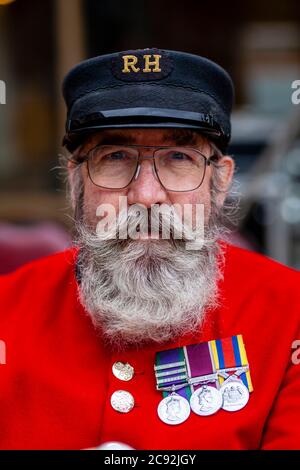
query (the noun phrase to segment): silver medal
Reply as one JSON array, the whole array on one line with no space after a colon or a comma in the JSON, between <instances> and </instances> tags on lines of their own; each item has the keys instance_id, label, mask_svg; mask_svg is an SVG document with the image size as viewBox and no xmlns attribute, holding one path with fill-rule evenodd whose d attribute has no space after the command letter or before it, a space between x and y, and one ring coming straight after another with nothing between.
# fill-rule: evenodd
<instances>
[{"instance_id":1,"label":"silver medal","mask_svg":"<svg viewBox=\"0 0 300 470\"><path fill-rule=\"evenodd\" d=\"M245 407L249 399L249 392L247 388L240 379L232 379L225 382L220 389L220 391L223 397L223 404L222 408L227 411L237 411Z\"/></svg>"},{"instance_id":2,"label":"silver medal","mask_svg":"<svg viewBox=\"0 0 300 470\"><path fill-rule=\"evenodd\" d=\"M195 391L192 395L190 401L191 408L197 415L204 416L208 416L213 414L217 412L222 406L223 400L220 391L211 386L205 385Z\"/></svg>"},{"instance_id":3,"label":"silver medal","mask_svg":"<svg viewBox=\"0 0 300 470\"><path fill-rule=\"evenodd\" d=\"M165 423L171 425L175 425L180 424L187 420L190 414L190 406L188 400L181 396L173 392L172 394L165 398L159 403L157 411L160 419Z\"/></svg>"},{"instance_id":4,"label":"silver medal","mask_svg":"<svg viewBox=\"0 0 300 470\"><path fill-rule=\"evenodd\" d=\"M133 378L134 372L134 368L128 363L123 363L119 361L113 364L112 369L114 376L120 380L125 381L129 381Z\"/></svg>"},{"instance_id":5,"label":"silver medal","mask_svg":"<svg viewBox=\"0 0 300 470\"><path fill-rule=\"evenodd\" d=\"M117 411L123 413L127 413L131 411L133 409L134 405L134 400L133 396L129 392L122 390L118 390L113 393L111 397L111 406Z\"/></svg>"}]
</instances>

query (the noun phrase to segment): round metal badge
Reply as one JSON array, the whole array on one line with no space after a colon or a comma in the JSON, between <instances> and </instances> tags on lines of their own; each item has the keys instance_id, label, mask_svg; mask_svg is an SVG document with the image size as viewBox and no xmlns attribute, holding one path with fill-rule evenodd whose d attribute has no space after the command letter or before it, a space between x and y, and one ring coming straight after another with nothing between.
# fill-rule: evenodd
<instances>
[{"instance_id":1,"label":"round metal badge","mask_svg":"<svg viewBox=\"0 0 300 470\"><path fill-rule=\"evenodd\" d=\"M192 395L190 400L191 408L197 415L204 416L208 416L216 413L222 406L223 400L220 391L215 388L211 386L204 385L195 391Z\"/></svg>"},{"instance_id":2,"label":"round metal badge","mask_svg":"<svg viewBox=\"0 0 300 470\"><path fill-rule=\"evenodd\" d=\"M131 411L133 409L134 405L134 400L133 396L129 392L122 390L118 390L113 393L111 397L111 406L117 411L123 413L127 413Z\"/></svg>"},{"instance_id":3,"label":"round metal badge","mask_svg":"<svg viewBox=\"0 0 300 470\"><path fill-rule=\"evenodd\" d=\"M119 361L120 362L115 362L112 367L112 371L115 377L123 381L129 381L133 378L134 372L134 368L128 363L123 363Z\"/></svg>"},{"instance_id":4,"label":"round metal badge","mask_svg":"<svg viewBox=\"0 0 300 470\"><path fill-rule=\"evenodd\" d=\"M160 402L157 410L159 418L165 423L171 425L177 425L182 423L187 420L190 414L190 406L188 400L181 396L177 394L171 394Z\"/></svg>"},{"instance_id":5,"label":"round metal badge","mask_svg":"<svg viewBox=\"0 0 300 470\"><path fill-rule=\"evenodd\" d=\"M230 380L219 389L223 397L223 404L222 408L227 411L237 411L245 407L248 402L249 398L249 392L247 388L240 379L236 379Z\"/></svg>"}]
</instances>

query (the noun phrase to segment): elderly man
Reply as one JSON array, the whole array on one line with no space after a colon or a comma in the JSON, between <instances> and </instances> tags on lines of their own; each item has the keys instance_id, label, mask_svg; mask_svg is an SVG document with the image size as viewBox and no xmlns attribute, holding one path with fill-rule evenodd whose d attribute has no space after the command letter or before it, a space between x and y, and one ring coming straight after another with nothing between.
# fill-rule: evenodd
<instances>
[{"instance_id":1,"label":"elderly man","mask_svg":"<svg viewBox=\"0 0 300 470\"><path fill-rule=\"evenodd\" d=\"M0 445L2 449L84 449L115 440L136 449L287 449L300 447L300 370L291 360L292 342L299 337L299 273L261 256L235 247L224 241L224 220L230 208L225 200L233 178L234 162L225 152L230 139L230 117L233 95L232 81L222 68L205 58L185 53L153 49L147 49L105 55L82 62L68 74L64 82L64 95L68 110L65 144L70 153L67 160L70 194L75 213L76 245L68 251L32 263L0 280L1 338L6 344L7 362L1 366L0 385L2 405L0 415L1 430Z\"/></svg>"}]
</instances>

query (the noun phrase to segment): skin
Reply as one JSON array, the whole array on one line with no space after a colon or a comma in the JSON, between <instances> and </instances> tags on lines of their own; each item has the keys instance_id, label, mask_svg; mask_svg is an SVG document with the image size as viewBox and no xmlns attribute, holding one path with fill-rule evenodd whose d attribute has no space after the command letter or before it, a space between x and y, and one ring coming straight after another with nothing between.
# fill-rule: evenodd
<instances>
[{"instance_id":1,"label":"skin","mask_svg":"<svg viewBox=\"0 0 300 470\"><path fill-rule=\"evenodd\" d=\"M103 189L94 185L88 176L86 163L81 166L84 189L83 209L85 221L93 226L97 223L96 210L99 205L105 203L113 204L117 213L119 205L119 196L127 196L128 204L142 204L148 208L153 204L197 204L202 203L205 207L205 219L209 217L211 206L211 193L210 188L213 165L207 166L205 177L201 186L197 190L186 192L172 192L165 190L155 176L151 159L142 160L139 176L127 188L120 190ZM178 135L175 141L173 129L108 129L96 133L89 137L77 151L81 155L86 155L89 150L102 143L109 144L120 144L152 146L178 146ZM233 159L229 156L222 156L218 163L222 165L221 180L221 188L223 192L218 195L218 204L222 205L233 178L234 168ZM182 146L198 148L207 158L212 154L212 150L208 142L194 132L192 141L182 143ZM74 163L69 162L68 166L70 182L72 186ZM149 155L149 149L142 149L142 155Z\"/></svg>"}]
</instances>

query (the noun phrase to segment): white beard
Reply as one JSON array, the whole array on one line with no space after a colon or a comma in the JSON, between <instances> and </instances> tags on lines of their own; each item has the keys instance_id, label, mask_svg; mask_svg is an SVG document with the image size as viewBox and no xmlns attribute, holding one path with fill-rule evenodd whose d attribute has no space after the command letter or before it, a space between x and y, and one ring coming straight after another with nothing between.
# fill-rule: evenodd
<instances>
[{"instance_id":1,"label":"white beard","mask_svg":"<svg viewBox=\"0 0 300 470\"><path fill-rule=\"evenodd\" d=\"M221 231L212 222L207 229L201 250L191 251L185 249L185 240L128 240L110 239L102 240L82 222L78 222L77 226L79 253L77 266L80 274L79 296L81 302L86 309L95 326L114 347L120 349L131 346L136 347L148 342L164 343L182 335L198 331L208 310L216 307L218 302L218 282L221 276L221 247L218 241ZM126 222L129 228L132 222L129 211ZM119 227L125 222L120 216ZM180 225L179 221L174 222Z\"/></svg>"}]
</instances>

